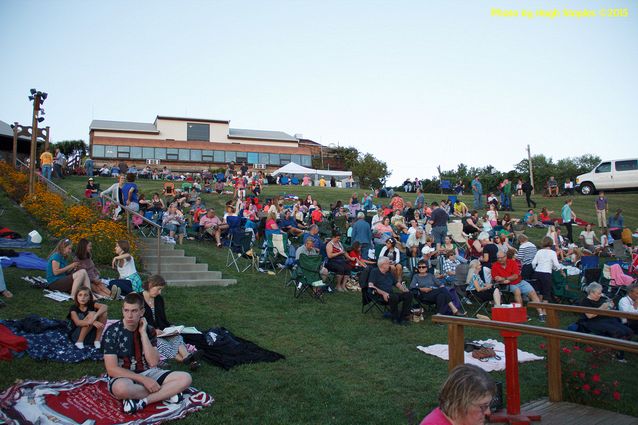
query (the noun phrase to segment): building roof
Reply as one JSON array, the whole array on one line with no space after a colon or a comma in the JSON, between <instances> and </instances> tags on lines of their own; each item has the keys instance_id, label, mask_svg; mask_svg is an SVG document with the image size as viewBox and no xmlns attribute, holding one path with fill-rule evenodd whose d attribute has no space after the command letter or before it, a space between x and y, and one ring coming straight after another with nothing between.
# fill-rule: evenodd
<instances>
[{"instance_id":1,"label":"building roof","mask_svg":"<svg viewBox=\"0 0 638 425\"><path fill-rule=\"evenodd\" d=\"M0 136L9 137L9 138L13 138L13 130L11 127L11 125L3 121L0 121ZM24 140L31 140L29 137L21 136L20 135L19 139Z\"/></svg>"},{"instance_id":2,"label":"building roof","mask_svg":"<svg viewBox=\"0 0 638 425\"><path fill-rule=\"evenodd\" d=\"M189 122L201 122L214 123L229 124L230 122L229 120L209 119L201 118L183 117L165 116L161 116L157 115L155 122L159 119L168 120L172 120Z\"/></svg>"},{"instance_id":3,"label":"building roof","mask_svg":"<svg viewBox=\"0 0 638 425\"><path fill-rule=\"evenodd\" d=\"M119 121L98 120L92 120L89 131L96 130L133 132L160 134L155 123L146 123ZM229 128L228 138L268 140L298 142L298 139L284 132L278 131L273 131L257 130ZM177 117L157 116L156 121L159 119L174 120L189 122L203 122L228 124L230 121L218 120L210 120L194 118L183 118ZM13 135L9 128L10 135Z\"/></svg>"},{"instance_id":4,"label":"building roof","mask_svg":"<svg viewBox=\"0 0 638 425\"><path fill-rule=\"evenodd\" d=\"M286 133L279 131L252 130L248 129L239 129L229 128L229 138L238 138L257 139L276 140L296 142L299 140Z\"/></svg>"},{"instance_id":5,"label":"building roof","mask_svg":"<svg viewBox=\"0 0 638 425\"><path fill-rule=\"evenodd\" d=\"M154 124L146 123L133 122L119 121L97 120L93 120L90 126L90 130L124 131L129 132L160 133L157 129Z\"/></svg>"}]
</instances>

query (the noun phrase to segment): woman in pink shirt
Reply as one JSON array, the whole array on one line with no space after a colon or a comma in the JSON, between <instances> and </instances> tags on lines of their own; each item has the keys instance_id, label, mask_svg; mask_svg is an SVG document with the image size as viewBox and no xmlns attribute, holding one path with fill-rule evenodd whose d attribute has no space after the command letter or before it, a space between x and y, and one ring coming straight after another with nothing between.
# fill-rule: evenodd
<instances>
[{"instance_id":1,"label":"woman in pink shirt","mask_svg":"<svg viewBox=\"0 0 638 425\"><path fill-rule=\"evenodd\" d=\"M420 425L485 425L485 415L490 413L490 406L496 393L496 387L494 382L487 372L476 366L468 364L462 364L453 369L443 385L439 395L439 406L424 418Z\"/></svg>"}]
</instances>

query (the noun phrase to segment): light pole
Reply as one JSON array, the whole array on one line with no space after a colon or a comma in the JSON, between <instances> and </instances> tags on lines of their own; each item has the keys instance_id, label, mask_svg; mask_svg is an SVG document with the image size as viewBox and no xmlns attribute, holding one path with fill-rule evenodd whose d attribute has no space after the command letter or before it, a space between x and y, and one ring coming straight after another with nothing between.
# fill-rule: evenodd
<instances>
[{"instance_id":1,"label":"light pole","mask_svg":"<svg viewBox=\"0 0 638 425\"><path fill-rule=\"evenodd\" d=\"M40 108L48 96L48 94L32 88L30 92L29 100L33 101L33 110L30 153L29 176L29 195L32 195L35 191L35 172L37 159L36 158L38 133L38 123L44 121L44 117L39 116L41 111L44 116L44 111Z\"/></svg>"},{"instance_id":2,"label":"light pole","mask_svg":"<svg viewBox=\"0 0 638 425\"><path fill-rule=\"evenodd\" d=\"M529 171L530 184L532 187L532 193L534 193L534 179L532 161L530 147L529 143L527 146L528 159Z\"/></svg>"}]
</instances>

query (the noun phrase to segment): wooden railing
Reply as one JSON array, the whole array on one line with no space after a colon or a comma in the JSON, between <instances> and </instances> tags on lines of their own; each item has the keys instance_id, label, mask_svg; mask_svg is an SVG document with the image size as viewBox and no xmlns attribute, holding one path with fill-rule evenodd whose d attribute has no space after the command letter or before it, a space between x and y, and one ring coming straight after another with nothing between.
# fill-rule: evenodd
<instances>
[{"instance_id":1,"label":"wooden railing","mask_svg":"<svg viewBox=\"0 0 638 425\"><path fill-rule=\"evenodd\" d=\"M562 377L560 357L560 341L569 341L600 346L610 349L638 353L638 343L624 340L584 333L574 332L560 329L559 312L598 314L597 315L638 320L638 315L631 313L557 304L537 303L529 302L527 308L542 308L547 311L548 327L544 327L513 323L450 316L436 315L432 317L433 323L448 324L449 370L464 362L464 327L472 327L504 331L515 331L523 334L539 336L547 339L548 384L548 394L550 401L557 402L562 400Z\"/></svg>"}]
</instances>

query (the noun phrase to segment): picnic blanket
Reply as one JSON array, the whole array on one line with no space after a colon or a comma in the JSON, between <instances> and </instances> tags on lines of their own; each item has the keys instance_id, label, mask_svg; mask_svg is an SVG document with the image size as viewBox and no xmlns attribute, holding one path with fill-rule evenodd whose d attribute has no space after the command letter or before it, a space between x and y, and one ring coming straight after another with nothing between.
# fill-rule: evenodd
<instances>
[{"instance_id":1,"label":"picnic blanket","mask_svg":"<svg viewBox=\"0 0 638 425\"><path fill-rule=\"evenodd\" d=\"M494 349L500 360L493 358L483 361L473 358L471 353L465 352L464 355L464 362L467 364L472 364L479 367L488 372L505 370L505 361L504 344L495 340L489 339L484 341L475 341L478 343L482 344L486 343L494 345ZM433 355L444 360L449 360L448 344L436 344L425 347L426 346L417 346L417 349L427 354ZM543 357L537 356L534 354L517 349L519 363L523 363L543 359Z\"/></svg>"},{"instance_id":2,"label":"picnic blanket","mask_svg":"<svg viewBox=\"0 0 638 425\"><path fill-rule=\"evenodd\" d=\"M150 405L141 411L131 415L122 413L122 403L111 396L107 388L108 379L104 377L85 377L76 381L49 382L45 381L27 381L13 385L0 395L0 423L44 425L62 424L88 424L95 425L118 424L141 425L157 424L182 418L191 413L211 405L214 400L211 395L192 387L184 391L184 399L179 403L160 402Z\"/></svg>"},{"instance_id":3,"label":"picnic blanket","mask_svg":"<svg viewBox=\"0 0 638 425\"><path fill-rule=\"evenodd\" d=\"M15 256L9 256L0 258L0 262L3 268L13 266L24 269L41 270L46 270L47 266L47 260L39 257L35 254L31 252L20 252Z\"/></svg>"},{"instance_id":4,"label":"picnic blanket","mask_svg":"<svg viewBox=\"0 0 638 425\"><path fill-rule=\"evenodd\" d=\"M91 347L87 347L78 350L68 337L66 323L66 321L43 318L37 315L33 314L21 320L0 320L0 323L10 329L15 335L24 337L28 343L27 355L36 360L47 360L65 363L76 363L87 360L102 360L103 356L102 351Z\"/></svg>"}]
</instances>

